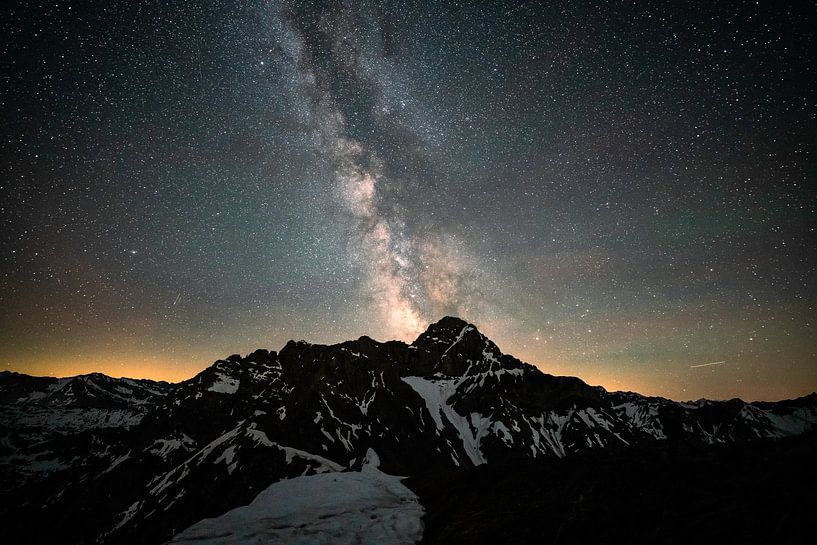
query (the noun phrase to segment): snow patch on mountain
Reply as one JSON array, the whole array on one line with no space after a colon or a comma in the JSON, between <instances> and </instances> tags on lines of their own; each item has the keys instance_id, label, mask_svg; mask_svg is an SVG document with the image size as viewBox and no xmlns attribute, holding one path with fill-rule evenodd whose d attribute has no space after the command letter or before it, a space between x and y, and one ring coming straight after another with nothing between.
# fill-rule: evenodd
<instances>
[{"instance_id":1,"label":"snow patch on mountain","mask_svg":"<svg viewBox=\"0 0 817 545\"><path fill-rule=\"evenodd\" d=\"M217 380L206 390L226 394L233 394L237 391L240 384L239 380L218 371L217 376Z\"/></svg>"},{"instance_id":2,"label":"snow patch on mountain","mask_svg":"<svg viewBox=\"0 0 817 545\"><path fill-rule=\"evenodd\" d=\"M285 460L287 464L291 463L294 458L299 458L318 464L313 468L316 473L322 473L334 471L341 471L344 467L335 462L324 457L300 450L292 447L284 446L270 440L264 432L254 428L246 429L246 434L258 443L268 447L274 447L284 452L286 457Z\"/></svg>"},{"instance_id":3,"label":"snow patch on mountain","mask_svg":"<svg viewBox=\"0 0 817 545\"><path fill-rule=\"evenodd\" d=\"M771 411L767 411L765 415L772 425L779 436L786 436L799 435L812 428L817 417L814 411L809 410L805 408L798 408L787 414L777 414Z\"/></svg>"},{"instance_id":4,"label":"snow patch on mountain","mask_svg":"<svg viewBox=\"0 0 817 545\"><path fill-rule=\"evenodd\" d=\"M639 404L628 402L612 407L614 410L619 411L624 419L629 422L631 427L642 431L651 435L658 440L663 440L667 438L664 431L659 418L658 408L652 404Z\"/></svg>"},{"instance_id":5,"label":"snow patch on mountain","mask_svg":"<svg viewBox=\"0 0 817 545\"><path fill-rule=\"evenodd\" d=\"M480 465L486 462L485 458L480 448L481 439L486 435L491 427L492 422L478 413L472 413L467 417L460 415L448 402L450 398L456 391L461 380L430 380L416 376L400 378L407 384L412 387L425 402L428 410L439 431L444 429L442 414L451 423L462 440L464 451L474 465Z\"/></svg>"},{"instance_id":6,"label":"snow patch on mountain","mask_svg":"<svg viewBox=\"0 0 817 545\"><path fill-rule=\"evenodd\" d=\"M159 456L165 458L171 453L181 448L187 451L195 445L195 441L183 433L180 438L164 439L156 439L149 449L149 452Z\"/></svg>"},{"instance_id":7,"label":"snow patch on mountain","mask_svg":"<svg viewBox=\"0 0 817 545\"><path fill-rule=\"evenodd\" d=\"M41 430L53 433L75 433L91 429L108 428L129 428L139 423L144 414L144 410L47 407L35 405L2 405L0 409L0 424L19 430Z\"/></svg>"}]
</instances>

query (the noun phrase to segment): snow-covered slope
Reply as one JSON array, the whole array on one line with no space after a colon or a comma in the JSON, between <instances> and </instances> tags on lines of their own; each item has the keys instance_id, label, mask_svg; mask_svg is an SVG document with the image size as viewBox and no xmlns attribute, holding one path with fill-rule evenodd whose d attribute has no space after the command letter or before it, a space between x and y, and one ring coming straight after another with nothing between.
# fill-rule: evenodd
<instances>
[{"instance_id":1,"label":"snow-covered slope","mask_svg":"<svg viewBox=\"0 0 817 545\"><path fill-rule=\"evenodd\" d=\"M249 505L236 508L216 518L204 519L175 536L170 543L177 544L218 545L248 545L262 543L313 545L335 544L340 545L412 545L421 539L423 509L414 493L402 484L400 478L380 472L375 463L366 463L360 471L324 473L279 481L264 489ZM367 460L377 461L377 455L370 449Z\"/></svg>"}]
</instances>

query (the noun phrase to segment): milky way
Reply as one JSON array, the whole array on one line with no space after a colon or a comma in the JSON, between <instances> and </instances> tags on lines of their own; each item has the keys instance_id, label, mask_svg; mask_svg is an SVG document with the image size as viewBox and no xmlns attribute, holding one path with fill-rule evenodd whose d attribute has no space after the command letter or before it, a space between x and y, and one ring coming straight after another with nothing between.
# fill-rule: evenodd
<instances>
[{"instance_id":1,"label":"milky way","mask_svg":"<svg viewBox=\"0 0 817 545\"><path fill-rule=\"evenodd\" d=\"M471 260L467 271L465 259L449 240L454 236L440 228L434 230L424 229L430 210L407 210L400 206L399 197L405 190L400 179L392 174L400 164L393 164L388 153L379 156L377 148L351 136L347 121L332 90L334 80L347 77L360 95L371 95L355 113L371 119L373 130L419 139L422 135L414 134L412 124L393 115L393 111L414 98L389 87L395 69L394 62L384 57L382 29L366 26L372 14L335 5L320 14L316 29L305 22L288 20L286 11L278 11L285 46L292 54L292 63L299 68L299 101L308 103L319 142L318 153L329 160L335 185L332 191L344 209L337 219L341 235L348 241L351 266L361 268L362 279L359 296L372 310L373 328L376 332L410 342L427 327L430 321L446 314L470 315L473 298L479 295L479 270L476 260ZM422 162L426 159L416 151L402 161ZM314 60L321 55L327 59L321 67ZM298 33L299 22L304 28L303 35ZM308 50L310 42L316 51Z\"/></svg>"},{"instance_id":2,"label":"milky way","mask_svg":"<svg viewBox=\"0 0 817 545\"><path fill-rule=\"evenodd\" d=\"M281 347L290 338L329 343L365 335L409 341L442 315L458 315L475 323L503 349L552 373L576 375L606 387L682 398L739 396L771 399L804 394L817 388L817 186L814 7L731 2L665 3L382 2L191 2L27 3L2 18L2 130L0 363L8 370L59 375L93 371L179 380L229 353Z\"/></svg>"},{"instance_id":3,"label":"milky way","mask_svg":"<svg viewBox=\"0 0 817 545\"><path fill-rule=\"evenodd\" d=\"M332 80L342 74L352 81L358 95L367 97L355 113L372 119L373 130L419 139L411 124L393 115L393 110L415 99L407 95L395 94L389 83L396 68L394 62L384 57L384 38L380 29L367 24L372 13L363 8L359 11L337 4L320 13L315 28L293 16L289 11L270 8L279 18L273 26L284 40L280 46L289 53L292 65L298 67L295 101L305 104L314 125L318 153L331 164L334 186L331 191L341 204L342 212L336 219L341 235L349 242L348 253L351 266L361 269L360 298L374 311L372 328L378 333L410 342L433 320L448 313L480 319L471 309L479 306L480 284L488 282L475 259L468 260L453 234L438 226L433 230L426 228L433 210L405 210L398 199L405 191L402 180L392 174L400 165L351 135L346 118L338 103L340 99L332 91ZM424 162L428 160L416 150L402 161ZM314 59L325 56L327 60L321 67Z\"/></svg>"}]
</instances>

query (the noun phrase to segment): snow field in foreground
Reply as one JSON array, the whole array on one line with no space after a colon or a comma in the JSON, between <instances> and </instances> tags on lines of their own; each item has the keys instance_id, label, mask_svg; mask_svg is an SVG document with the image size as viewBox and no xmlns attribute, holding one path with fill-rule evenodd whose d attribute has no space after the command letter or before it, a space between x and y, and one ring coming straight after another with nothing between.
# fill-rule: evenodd
<instances>
[{"instance_id":1,"label":"snow field in foreground","mask_svg":"<svg viewBox=\"0 0 817 545\"><path fill-rule=\"evenodd\" d=\"M309 545L327 544L414 544L422 538L423 524L421 520L423 509L414 493L402 484L400 477L388 475L376 469L377 457L371 449L367 458L374 463L364 466L360 472L335 472L294 478L277 482L262 491L249 505L236 508L216 518L202 520L177 535L170 543L177 544L218 545L245 545L265 543Z\"/></svg>"}]
</instances>

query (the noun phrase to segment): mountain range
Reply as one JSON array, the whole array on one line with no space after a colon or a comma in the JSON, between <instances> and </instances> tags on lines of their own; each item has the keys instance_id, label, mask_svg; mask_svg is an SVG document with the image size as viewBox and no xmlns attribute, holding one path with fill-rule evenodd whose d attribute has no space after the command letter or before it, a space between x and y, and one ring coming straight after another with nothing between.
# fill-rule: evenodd
<instances>
[{"instance_id":1,"label":"mountain range","mask_svg":"<svg viewBox=\"0 0 817 545\"><path fill-rule=\"evenodd\" d=\"M576 378L549 375L504 353L472 324L448 316L429 326L413 343L379 342L367 337L329 346L290 341L278 352L263 350L218 361L189 380L174 384L91 374L59 379L0 372L0 520L8 543L122 544L209 543L281 542L320 543L328 535L339 544L348 528L368 528L357 541L409 543L421 538L427 543L480 542L523 511L523 506L499 519L494 514L518 492L530 506L547 497L543 510L572 504L576 484L564 475L583 475L592 482L604 481L587 467L606 467L641 484L642 497L661 497L654 487L666 470L654 460L684 467L695 476L737 452L766 453L766 467L787 452L811 448L817 416L817 394L781 402L708 401L680 402L628 392L610 392ZM517 542L541 542L546 527L553 543L572 540L563 522L531 523L542 532L520 532L523 522L514 523ZM489 509L496 523L487 527L470 518ZM490 483L510 482L508 490L486 493ZM581 519L582 510L574 510L565 520ZM599 493L583 489L582 499ZM704 460L698 471L690 460ZM459 501L446 503L455 490ZM644 541L662 542L650 533Z\"/></svg>"}]
</instances>

